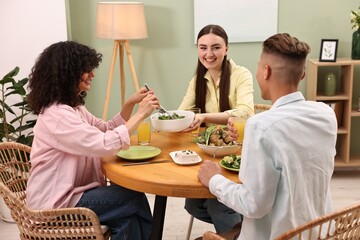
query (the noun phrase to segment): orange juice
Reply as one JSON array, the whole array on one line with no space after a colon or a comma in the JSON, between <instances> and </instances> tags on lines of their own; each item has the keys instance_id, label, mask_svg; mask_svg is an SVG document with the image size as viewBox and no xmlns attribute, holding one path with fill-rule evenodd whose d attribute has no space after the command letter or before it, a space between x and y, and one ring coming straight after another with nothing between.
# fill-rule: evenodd
<instances>
[{"instance_id":1,"label":"orange juice","mask_svg":"<svg viewBox=\"0 0 360 240\"><path fill-rule=\"evenodd\" d=\"M191 132L191 136L197 137L199 134L200 128L198 128L192 131Z\"/></svg>"},{"instance_id":2,"label":"orange juice","mask_svg":"<svg viewBox=\"0 0 360 240\"><path fill-rule=\"evenodd\" d=\"M187 111L191 111L195 113L195 114L199 114L201 113L201 109L199 108L189 108L191 109L186 109ZM191 132L191 136L196 137L198 136L200 130L199 126L198 128L192 131Z\"/></svg>"},{"instance_id":3,"label":"orange juice","mask_svg":"<svg viewBox=\"0 0 360 240\"><path fill-rule=\"evenodd\" d=\"M233 124L234 128L236 128L238 136L236 142L238 143L242 143L244 138L244 131L245 127L246 119L236 118L238 119L234 119Z\"/></svg>"},{"instance_id":4,"label":"orange juice","mask_svg":"<svg viewBox=\"0 0 360 240\"><path fill-rule=\"evenodd\" d=\"M151 135L151 126L149 121L144 121L138 126L137 130L137 134L138 142L140 145L148 145L150 143Z\"/></svg>"}]
</instances>

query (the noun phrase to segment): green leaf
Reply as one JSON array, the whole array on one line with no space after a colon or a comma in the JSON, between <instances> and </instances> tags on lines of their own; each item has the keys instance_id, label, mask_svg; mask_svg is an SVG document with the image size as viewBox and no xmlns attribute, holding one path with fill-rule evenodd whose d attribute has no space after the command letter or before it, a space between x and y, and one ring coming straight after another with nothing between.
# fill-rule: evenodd
<instances>
[{"instance_id":1,"label":"green leaf","mask_svg":"<svg viewBox=\"0 0 360 240\"><path fill-rule=\"evenodd\" d=\"M37 121L37 119L31 119L33 120L28 120L27 119L26 124L32 127L32 129L35 125Z\"/></svg>"},{"instance_id":2,"label":"green leaf","mask_svg":"<svg viewBox=\"0 0 360 240\"><path fill-rule=\"evenodd\" d=\"M17 92L15 93L22 95L20 96L24 96L26 95L26 91L24 87L28 81L28 78L25 78L21 80L12 84L14 85L8 88L15 90L10 93L12 93Z\"/></svg>"},{"instance_id":3,"label":"green leaf","mask_svg":"<svg viewBox=\"0 0 360 240\"><path fill-rule=\"evenodd\" d=\"M27 106L28 104L28 102L24 100L24 101L19 102L12 105L12 106L16 107L20 107ZM19 108L21 109L23 108Z\"/></svg>"},{"instance_id":4,"label":"green leaf","mask_svg":"<svg viewBox=\"0 0 360 240\"><path fill-rule=\"evenodd\" d=\"M4 77L4 78L0 80L0 84L3 85L7 84L8 83L14 83L15 81L13 78L9 77Z\"/></svg>"},{"instance_id":5,"label":"green leaf","mask_svg":"<svg viewBox=\"0 0 360 240\"><path fill-rule=\"evenodd\" d=\"M16 117L10 121L10 124L12 124L16 122L18 122L26 116L29 114L27 113L25 113L21 115Z\"/></svg>"},{"instance_id":6,"label":"green leaf","mask_svg":"<svg viewBox=\"0 0 360 240\"><path fill-rule=\"evenodd\" d=\"M12 78L17 75L19 71L19 67L15 67L14 69L7 74L0 80L0 84L4 85L5 84L9 82L14 82L16 81Z\"/></svg>"},{"instance_id":7,"label":"green leaf","mask_svg":"<svg viewBox=\"0 0 360 240\"><path fill-rule=\"evenodd\" d=\"M17 115L15 113L9 105L5 103L3 103L3 105L5 108L5 110L13 114L13 115Z\"/></svg>"},{"instance_id":8,"label":"green leaf","mask_svg":"<svg viewBox=\"0 0 360 240\"><path fill-rule=\"evenodd\" d=\"M9 92L6 94L5 95L5 96L14 95L12 94L17 94L22 96L26 95L26 90L23 88L15 88L15 89L11 87L7 88L9 89L13 89L13 91Z\"/></svg>"},{"instance_id":9,"label":"green leaf","mask_svg":"<svg viewBox=\"0 0 360 240\"><path fill-rule=\"evenodd\" d=\"M8 137L11 137L11 135L15 130L13 126L9 124L6 124L7 130L5 130L5 125L4 122L1 122L0 125L0 138L2 141L4 137L5 139L6 133L5 135L5 131L8 133ZM7 138L6 140L8 140Z\"/></svg>"},{"instance_id":10,"label":"green leaf","mask_svg":"<svg viewBox=\"0 0 360 240\"><path fill-rule=\"evenodd\" d=\"M33 141L33 136L26 136L22 135L18 138L17 138L16 142L21 143L26 145L31 146L31 145Z\"/></svg>"},{"instance_id":11,"label":"green leaf","mask_svg":"<svg viewBox=\"0 0 360 240\"><path fill-rule=\"evenodd\" d=\"M0 127L0 141L9 141L20 142L25 144L31 146L33 138L33 134L32 129L35 126L36 120L28 120L24 118L30 114L31 114L31 110L27 101L26 100L26 96L27 92L25 87L29 80L28 78L24 78L20 80L15 80L14 78L19 72L19 67L15 67L15 68L3 77L0 81L0 102L1 106L0 109L0 113L1 119L6 119L6 122L2 121ZM11 95L17 95L16 98L12 98L11 106L7 101L7 97ZM14 117L8 115L10 114L14 115ZM18 101L13 99L21 99Z\"/></svg>"}]
</instances>

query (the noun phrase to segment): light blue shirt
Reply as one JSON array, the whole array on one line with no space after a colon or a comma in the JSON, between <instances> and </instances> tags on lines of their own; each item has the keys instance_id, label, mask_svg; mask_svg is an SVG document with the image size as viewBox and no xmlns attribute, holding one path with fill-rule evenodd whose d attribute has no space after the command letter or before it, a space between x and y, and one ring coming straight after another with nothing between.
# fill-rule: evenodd
<instances>
[{"instance_id":1,"label":"light blue shirt","mask_svg":"<svg viewBox=\"0 0 360 240\"><path fill-rule=\"evenodd\" d=\"M245 240L267 240L272 239L293 228L316 218L332 212L332 206L330 188L330 182L334 168L335 148L337 133L337 124L334 112L329 106L320 102L306 101L300 91L282 97L275 102L270 110L255 115L248 120L246 125L244 143L239 178L242 184L235 183L218 174L212 177L209 184L210 191L222 202L244 216L241 234L238 239Z\"/></svg>"}]
</instances>

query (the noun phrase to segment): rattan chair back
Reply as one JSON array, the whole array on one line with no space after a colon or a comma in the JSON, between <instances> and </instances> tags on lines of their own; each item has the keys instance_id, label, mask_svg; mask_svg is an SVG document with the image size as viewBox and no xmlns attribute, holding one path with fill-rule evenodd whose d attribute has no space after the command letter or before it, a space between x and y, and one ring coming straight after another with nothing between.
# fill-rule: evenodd
<instances>
[{"instance_id":1,"label":"rattan chair back","mask_svg":"<svg viewBox=\"0 0 360 240\"><path fill-rule=\"evenodd\" d=\"M284 233L274 240L289 240L293 239L312 240L316 239L317 240L356 240L360 239L360 204L359 204L332 213L319 218L309 222L303 225Z\"/></svg>"},{"instance_id":2,"label":"rattan chair back","mask_svg":"<svg viewBox=\"0 0 360 240\"><path fill-rule=\"evenodd\" d=\"M255 114L258 113L265 111L270 109L272 105L264 104L254 104L254 110Z\"/></svg>"},{"instance_id":3,"label":"rattan chair back","mask_svg":"<svg viewBox=\"0 0 360 240\"><path fill-rule=\"evenodd\" d=\"M47 210L33 210L28 208L26 204L26 186L29 174L28 173L30 166L29 155L31 148L23 144L10 142L0 143L0 194L3 198L5 203L10 209L11 215L18 227L21 239L45 240L68 239L109 239L109 231L102 229L97 215L91 210L87 208L67 208Z\"/></svg>"},{"instance_id":4,"label":"rattan chair back","mask_svg":"<svg viewBox=\"0 0 360 240\"><path fill-rule=\"evenodd\" d=\"M342 240L360 240L360 204L359 204L332 213L309 222L296 228L284 233L274 240ZM203 240L227 240L219 235L210 231L208 231L203 234Z\"/></svg>"},{"instance_id":5,"label":"rattan chair back","mask_svg":"<svg viewBox=\"0 0 360 240\"><path fill-rule=\"evenodd\" d=\"M28 178L29 174L30 165L29 158L31 148L29 146L18 143L12 142L7 142L3 143L0 143L0 181L4 183L16 196L19 199L25 204L26 195L25 191Z\"/></svg>"}]
</instances>

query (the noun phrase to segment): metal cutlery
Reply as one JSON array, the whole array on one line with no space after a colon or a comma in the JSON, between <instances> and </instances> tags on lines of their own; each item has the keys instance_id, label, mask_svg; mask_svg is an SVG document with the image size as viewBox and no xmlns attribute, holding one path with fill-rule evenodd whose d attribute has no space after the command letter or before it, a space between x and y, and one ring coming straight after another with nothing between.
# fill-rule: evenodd
<instances>
[{"instance_id":1,"label":"metal cutlery","mask_svg":"<svg viewBox=\"0 0 360 240\"><path fill-rule=\"evenodd\" d=\"M171 120L172 118L172 117L170 113L166 111L166 109L160 105L160 106L158 110L159 113L163 115L167 115ZM147 84L144 84L144 85L149 92L150 90L150 89Z\"/></svg>"},{"instance_id":2,"label":"metal cutlery","mask_svg":"<svg viewBox=\"0 0 360 240\"><path fill-rule=\"evenodd\" d=\"M123 166L134 166L139 165L154 164L161 163L172 162L172 160L162 160L158 161L152 161L142 162L128 163L120 164Z\"/></svg>"}]
</instances>

